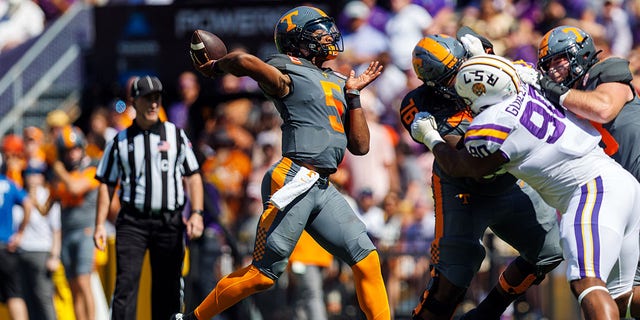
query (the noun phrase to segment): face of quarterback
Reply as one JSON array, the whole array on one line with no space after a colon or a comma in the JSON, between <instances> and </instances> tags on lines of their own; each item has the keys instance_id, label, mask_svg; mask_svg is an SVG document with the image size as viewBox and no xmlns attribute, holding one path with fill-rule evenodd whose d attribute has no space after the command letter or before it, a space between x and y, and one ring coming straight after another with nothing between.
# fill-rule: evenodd
<instances>
[{"instance_id":1,"label":"face of quarterback","mask_svg":"<svg viewBox=\"0 0 640 320\"><path fill-rule=\"evenodd\" d=\"M155 92L135 98L136 120L139 125L143 128L147 128L156 123L159 119L159 111L162 101L162 97L160 92Z\"/></svg>"}]
</instances>

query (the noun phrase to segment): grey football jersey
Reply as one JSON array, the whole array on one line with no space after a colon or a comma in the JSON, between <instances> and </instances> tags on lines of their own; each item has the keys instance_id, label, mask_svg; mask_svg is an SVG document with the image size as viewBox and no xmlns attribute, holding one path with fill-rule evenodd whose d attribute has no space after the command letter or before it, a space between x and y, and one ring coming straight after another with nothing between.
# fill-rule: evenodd
<instances>
[{"instance_id":1,"label":"grey football jersey","mask_svg":"<svg viewBox=\"0 0 640 320\"><path fill-rule=\"evenodd\" d=\"M267 63L277 68L282 72L289 75L292 81L292 90L288 95L282 98L270 97L273 101L283 120L282 131L282 152L283 156L315 166L333 173L337 168L338 164L342 161L347 144L344 121L347 116L347 110L344 92L345 77L336 73L329 69L321 69L304 59L292 57L282 54L275 54L268 59Z\"/></svg>"},{"instance_id":2,"label":"grey football jersey","mask_svg":"<svg viewBox=\"0 0 640 320\"><path fill-rule=\"evenodd\" d=\"M609 155L631 173L640 181L640 148L636 146L640 138L640 100L636 94L633 99L627 102L618 115L613 121L603 125L591 122L602 134L601 145ZM616 82L627 84L633 90L631 83L632 77L629 67L629 61L618 58L610 58L596 64L590 69L585 77L579 81L577 88L583 90L594 90L600 83Z\"/></svg>"}]
</instances>

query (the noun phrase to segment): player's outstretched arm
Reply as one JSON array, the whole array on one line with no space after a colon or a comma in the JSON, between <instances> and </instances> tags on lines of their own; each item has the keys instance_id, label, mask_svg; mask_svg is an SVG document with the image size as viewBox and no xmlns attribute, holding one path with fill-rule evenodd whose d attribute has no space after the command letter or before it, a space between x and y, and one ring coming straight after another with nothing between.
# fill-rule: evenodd
<instances>
[{"instance_id":1,"label":"player's outstretched arm","mask_svg":"<svg viewBox=\"0 0 640 320\"><path fill-rule=\"evenodd\" d=\"M229 73L239 77L246 76L253 78L267 94L276 97L281 97L285 96L289 93L291 81L290 77L274 67L266 63L259 58L251 54L239 51L229 53L217 60L210 60L204 64L195 68L204 75L210 77L218 76L225 73Z\"/></svg>"},{"instance_id":2,"label":"player's outstretched arm","mask_svg":"<svg viewBox=\"0 0 640 320\"><path fill-rule=\"evenodd\" d=\"M465 148L457 149L445 141L440 135L437 130L437 124L435 118L428 112L423 111L416 114L411 125L411 134L412 138L428 147L433 153L438 163L443 170L452 176L461 177L470 177L478 179L494 173L506 162L506 158L498 151L486 157L480 158L473 157Z\"/></svg>"},{"instance_id":3,"label":"player's outstretched arm","mask_svg":"<svg viewBox=\"0 0 640 320\"><path fill-rule=\"evenodd\" d=\"M439 143L434 146L432 150L436 160L441 168L451 176L460 177L471 177L480 180L484 177L492 174L499 170L501 165L506 162L505 157L498 151L486 157L480 158L474 157L465 149L456 149L445 143Z\"/></svg>"},{"instance_id":4,"label":"player's outstretched arm","mask_svg":"<svg viewBox=\"0 0 640 320\"><path fill-rule=\"evenodd\" d=\"M363 73L357 76L353 69L345 83L345 91L349 115L347 118L348 123L346 123L345 128L348 140L347 148L353 155L364 155L369 152L370 144L370 134L367 122L361 107L360 108L359 92L377 78L381 73L383 68L378 61L373 61Z\"/></svg>"},{"instance_id":5,"label":"player's outstretched arm","mask_svg":"<svg viewBox=\"0 0 640 320\"><path fill-rule=\"evenodd\" d=\"M563 102L563 106L577 114L592 121L600 123L607 123L613 120L628 101L632 100L634 96L633 92L627 84L616 82L600 83L593 91L569 90Z\"/></svg>"}]
</instances>

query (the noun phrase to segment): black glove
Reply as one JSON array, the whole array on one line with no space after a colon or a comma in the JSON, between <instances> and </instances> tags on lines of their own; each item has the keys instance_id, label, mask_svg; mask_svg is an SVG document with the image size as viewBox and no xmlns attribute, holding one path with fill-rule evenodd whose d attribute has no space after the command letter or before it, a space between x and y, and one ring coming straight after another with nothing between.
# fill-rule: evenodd
<instances>
[{"instance_id":1,"label":"black glove","mask_svg":"<svg viewBox=\"0 0 640 320\"><path fill-rule=\"evenodd\" d=\"M560 102L560 97L568 92L571 89L559 83L554 82L549 76L543 75L539 80L540 87L543 93L546 98L557 106L563 107Z\"/></svg>"}]
</instances>

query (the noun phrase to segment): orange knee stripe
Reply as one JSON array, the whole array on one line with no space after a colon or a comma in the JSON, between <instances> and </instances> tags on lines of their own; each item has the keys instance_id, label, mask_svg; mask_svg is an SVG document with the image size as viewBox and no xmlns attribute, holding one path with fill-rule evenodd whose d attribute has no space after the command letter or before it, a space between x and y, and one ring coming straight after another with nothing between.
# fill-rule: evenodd
<instances>
[{"instance_id":1,"label":"orange knee stripe","mask_svg":"<svg viewBox=\"0 0 640 320\"><path fill-rule=\"evenodd\" d=\"M372 251L368 256L353 266L352 267L355 284L359 305L369 320L376 319L383 320L387 320L391 318L387 294L384 282L381 273L381 267L379 257L377 251Z\"/></svg>"},{"instance_id":2,"label":"orange knee stripe","mask_svg":"<svg viewBox=\"0 0 640 320\"><path fill-rule=\"evenodd\" d=\"M194 311L194 315L199 319L209 319L225 310L245 298L253 294L270 288L276 281L268 277L261 272L253 265L249 265L230 274L221 279L216 286L199 306Z\"/></svg>"}]
</instances>

